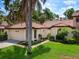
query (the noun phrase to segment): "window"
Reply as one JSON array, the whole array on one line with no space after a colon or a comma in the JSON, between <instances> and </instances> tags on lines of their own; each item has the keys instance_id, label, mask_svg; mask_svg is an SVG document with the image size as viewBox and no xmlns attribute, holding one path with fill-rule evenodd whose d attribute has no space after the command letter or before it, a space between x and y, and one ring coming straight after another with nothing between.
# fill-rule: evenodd
<instances>
[{"instance_id":1,"label":"window","mask_svg":"<svg viewBox=\"0 0 79 59\"><path fill-rule=\"evenodd\" d=\"M4 29L1 29L0 32L4 32Z\"/></svg>"},{"instance_id":2,"label":"window","mask_svg":"<svg viewBox=\"0 0 79 59\"><path fill-rule=\"evenodd\" d=\"M79 18L76 18L76 22L79 22Z\"/></svg>"},{"instance_id":3,"label":"window","mask_svg":"<svg viewBox=\"0 0 79 59\"><path fill-rule=\"evenodd\" d=\"M37 30L34 30L34 38L36 38L37 32Z\"/></svg>"},{"instance_id":4,"label":"window","mask_svg":"<svg viewBox=\"0 0 79 59\"><path fill-rule=\"evenodd\" d=\"M19 32L19 30L14 31L17 32Z\"/></svg>"}]
</instances>

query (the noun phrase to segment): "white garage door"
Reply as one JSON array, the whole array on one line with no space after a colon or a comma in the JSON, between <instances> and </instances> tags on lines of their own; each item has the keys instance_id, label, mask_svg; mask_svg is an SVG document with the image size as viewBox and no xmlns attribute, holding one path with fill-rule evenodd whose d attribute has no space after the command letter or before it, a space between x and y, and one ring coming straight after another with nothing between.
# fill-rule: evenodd
<instances>
[{"instance_id":1,"label":"white garage door","mask_svg":"<svg viewBox=\"0 0 79 59\"><path fill-rule=\"evenodd\" d=\"M23 29L18 30L20 29L10 29L8 35L8 39L12 39L16 40L25 41L26 39L26 31Z\"/></svg>"}]
</instances>

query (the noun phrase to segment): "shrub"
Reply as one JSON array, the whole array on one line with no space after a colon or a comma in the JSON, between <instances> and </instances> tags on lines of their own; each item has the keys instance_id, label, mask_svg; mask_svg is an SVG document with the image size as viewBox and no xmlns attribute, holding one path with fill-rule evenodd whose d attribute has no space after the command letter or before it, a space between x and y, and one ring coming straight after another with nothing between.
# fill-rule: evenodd
<instances>
[{"instance_id":1,"label":"shrub","mask_svg":"<svg viewBox=\"0 0 79 59\"><path fill-rule=\"evenodd\" d=\"M71 33L73 33L73 38L77 41L79 42L79 30L75 30Z\"/></svg>"},{"instance_id":2,"label":"shrub","mask_svg":"<svg viewBox=\"0 0 79 59\"><path fill-rule=\"evenodd\" d=\"M40 40L42 39L42 35L40 33L38 36Z\"/></svg>"},{"instance_id":3,"label":"shrub","mask_svg":"<svg viewBox=\"0 0 79 59\"><path fill-rule=\"evenodd\" d=\"M47 35L47 39L51 41L54 40L54 36L50 35L52 34L50 33Z\"/></svg>"},{"instance_id":4,"label":"shrub","mask_svg":"<svg viewBox=\"0 0 79 59\"><path fill-rule=\"evenodd\" d=\"M42 42L43 41L36 40L34 41L32 41L32 45L34 45Z\"/></svg>"},{"instance_id":5,"label":"shrub","mask_svg":"<svg viewBox=\"0 0 79 59\"><path fill-rule=\"evenodd\" d=\"M65 42L69 44L73 44L77 42L76 41L74 38L65 38L66 41Z\"/></svg>"},{"instance_id":6,"label":"shrub","mask_svg":"<svg viewBox=\"0 0 79 59\"><path fill-rule=\"evenodd\" d=\"M8 38L7 31L6 33L5 31L4 38L2 39L7 40Z\"/></svg>"},{"instance_id":7,"label":"shrub","mask_svg":"<svg viewBox=\"0 0 79 59\"><path fill-rule=\"evenodd\" d=\"M68 34L68 30L65 28L60 28L57 33L56 38L56 39L61 41L65 41L65 38Z\"/></svg>"},{"instance_id":8,"label":"shrub","mask_svg":"<svg viewBox=\"0 0 79 59\"><path fill-rule=\"evenodd\" d=\"M7 32L4 32L0 31L0 41L8 40L7 39Z\"/></svg>"},{"instance_id":9,"label":"shrub","mask_svg":"<svg viewBox=\"0 0 79 59\"><path fill-rule=\"evenodd\" d=\"M47 36L47 37L49 40L51 36L50 32Z\"/></svg>"}]
</instances>

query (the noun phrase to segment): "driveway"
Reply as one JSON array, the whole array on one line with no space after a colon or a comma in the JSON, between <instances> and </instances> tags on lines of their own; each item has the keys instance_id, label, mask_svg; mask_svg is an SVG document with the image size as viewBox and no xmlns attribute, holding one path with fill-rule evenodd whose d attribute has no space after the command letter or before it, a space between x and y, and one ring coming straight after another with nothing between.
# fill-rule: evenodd
<instances>
[{"instance_id":1,"label":"driveway","mask_svg":"<svg viewBox=\"0 0 79 59\"><path fill-rule=\"evenodd\" d=\"M4 48L9 46L17 44L17 43L21 41L13 40L5 40L7 41L0 42L0 48Z\"/></svg>"}]
</instances>

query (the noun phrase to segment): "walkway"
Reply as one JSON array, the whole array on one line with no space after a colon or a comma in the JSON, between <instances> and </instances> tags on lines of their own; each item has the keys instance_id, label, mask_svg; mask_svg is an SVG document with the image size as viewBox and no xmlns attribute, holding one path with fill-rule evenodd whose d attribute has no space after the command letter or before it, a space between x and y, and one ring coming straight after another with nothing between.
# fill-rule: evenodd
<instances>
[{"instance_id":1,"label":"walkway","mask_svg":"<svg viewBox=\"0 0 79 59\"><path fill-rule=\"evenodd\" d=\"M45 41L40 43L36 45L33 45L32 48L34 48L46 43L50 41L48 40Z\"/></svg>"},{"instance_id":2,"label":"walkway","mask_svg":"<svg viewBox=\"0 0 79 59\"><path fill-rule=\"evenodd\" d=\"M14 45L20 41L14 40L5 40L7 41L0 42L0 48L4 48L9 46Z\"/></svg>"},{"instance_id":3,"label":"walkway","mask_svg":"<svg viewBox=\"0 0 79 59\"><path fill-rule=\"evenodd\" d=\"M9 46L14 45L22 47L26 47L22 45L20 45L16 44L20 41L12 40L6 40L8 41L0 42L0 48L4 48ZM34 48L46 43L50 41L48 40L45 41L40 43L32 46L32 48Z\"/></svg>"}]
</instances>

